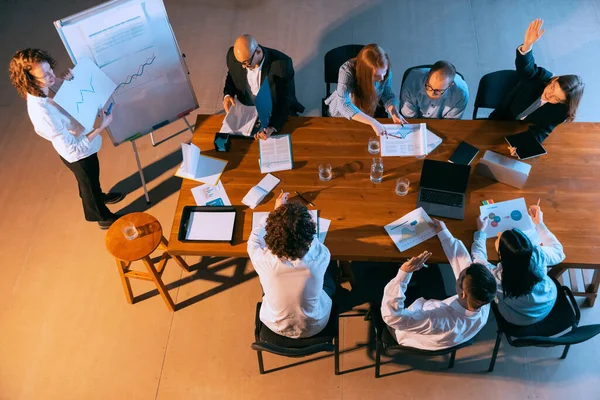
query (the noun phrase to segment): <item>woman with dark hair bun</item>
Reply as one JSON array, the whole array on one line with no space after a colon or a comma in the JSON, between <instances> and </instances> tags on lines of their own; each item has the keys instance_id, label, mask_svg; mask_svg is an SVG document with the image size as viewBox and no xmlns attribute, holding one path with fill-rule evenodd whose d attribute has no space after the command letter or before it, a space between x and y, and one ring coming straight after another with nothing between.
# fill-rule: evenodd
<instances>
[{"instance_id":1,"label":"woman with dark hair bun","mask_svg":"<svg viewBox=\"0 0 600 400\"><path fill-rule=\"evenodd\" d=\"M519 229L508 230L498 235L495 245L500 261L496 267L487 262L486 240L485 229L488 223L487 217L478 219L478 230L475 235L472 251L473 261L489 266L497 281L497 302L498 308L503 317L510 323L523 326L538 322L547 316L554 305L557 295L556 286L547 273L547 267L558 264L565 259L563 247L557 239L548 229L543 222L543 214L539 206L531 206L528 211L535 225L535 228L541 239L542 245L534 245L527 236Z\"/></svg>"},{"instance_id":2,"label":"woman with dark hair bun","mask_svg":"<svg viewBox=\"0 0 600 400\"><path fill-rule=\"evenodd\" d=\"M55 94L63 80L55 76L53 69L56 63L49 53L39 49L28 48L14 54L9 65L10 79L22 98L26 99L28 114L37 134L52 143L62 161L73 173L77 180L86 220L97 222L101 229L107 229L118 218L104 205L115 203L123 199L123 195L119 193L104 194L100 186L98 153L102 143L101 132L112 122L112 115L107 115L103 112L92 130L88 131L53 100ZM71 70L63 77L67 80L72 79Z\"/></svg>"}]
</instances>

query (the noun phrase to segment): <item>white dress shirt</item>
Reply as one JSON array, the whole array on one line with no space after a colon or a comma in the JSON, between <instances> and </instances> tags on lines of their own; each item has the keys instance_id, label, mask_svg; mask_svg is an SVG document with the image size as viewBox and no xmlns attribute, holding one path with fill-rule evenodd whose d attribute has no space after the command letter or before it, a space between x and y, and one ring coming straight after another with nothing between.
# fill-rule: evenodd
<instances>
[{"instance_id":1,"label":"white dress shirt","mask_svg":"<svg viewBox=\"0 0 600 400\"><path fill-rule=\"evenodd\" d=\"M332 305L332 300L323 290L324 276L330 261L330 251L315 237L307 254L301 259L291 261L279 258L267 248L264 238L265 234L266 217L253 230L248 240L247 249L255 270L258 274L264 293L260 316L261 321L272 331L283 336L294 338L310 337L322 331L328 323Z\"/></svg>"},{"instance_id":2,"label":"white dress shirt","mask_svg":"<svg viewBox=\"0 0 600 400\"><path fill-rule=\"evenodd\" d=\"M96 153L100 150L102 142L100 133L90 142L86 136L89 132L52 99L48 97L44 98L27 94L27 107L29 116L36 133L45 139L51 141L55 149L61 157L71 163L89 156Z\"/></svg>"},{"instance_id":3,"label":"white dress shirt","mask_svg":"<svg viewBox=\"0 0 600 400\"><path fill-rule=\"evenodd\" d=\"M407 308L404 305L406 289L412 275L399 270L397 276L385 286L381 309L382 317L399 344L426 350L438 350L453 347L471 339L479 332L486 323L489 315L489 304L482 307L476 311L467 310L458 301L458 294L442 301L419 298ZM468 251L461 242L453 237L447 229L437 234L457 280L462 271L469 267L471 263Z\"/></svg>"},{"instance_id":4,"label":"white dress shirt","mask_svg":"<svg viewBox=\"0 0 600 400\"><path fill-rule=\"evenodd\" d=\"M261 62L259 66L254 69L246 69L247 73L247 87L250 93L250 97L253 103L254 103L257 94L258 94L261 84L261 79L262 69L264 62L265 58L263 52L263 57Z\"/></svg>"}]
</instances>

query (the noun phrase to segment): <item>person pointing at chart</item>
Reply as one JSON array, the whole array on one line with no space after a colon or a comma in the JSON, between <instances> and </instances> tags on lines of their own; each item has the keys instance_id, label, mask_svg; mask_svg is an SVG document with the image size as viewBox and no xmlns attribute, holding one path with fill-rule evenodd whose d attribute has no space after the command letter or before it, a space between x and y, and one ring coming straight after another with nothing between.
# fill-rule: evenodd
<instances>
[{"instance_id":1,"label":"person pointing at chart","mask_svg":"<svg viewBox=\"0 0 600 400\"><path fill-rule=\"evenodd\" d=\"M266 78L271 89L272 107L272 114L268 123L256 136L261 139L268 139L273 133L280 132L289 115L303 112L304 108L297 100L295 94L294 70L291 58L282 52L259 45L253 36L245 34L238 37L228 52L226 58L228 70L224 90L223 107L227 114L231 107L235 107L236 101L248 106L255 105L255 99L263 82Z\"/></svg>"},{"instance_id":2,"label":"person pointing at chart","mask_svg":"<svg viewBox=\"0 0 600 400\"><path fill-rule=\"evenodd\" d=\"M125 197L119 193L104 194L100 186L98 153L102 143L101 132L112 122L113 116L99 109L99 116L92 131L85 132L85 128L52 99L63 81L54 74L55 61L47 51L29 48L14 53L9 65L10 80L19 93L27 102L28 114L37 134L47 140L51 141L61 160L74 174L78 184L86 220L97 222L101 229L107 229L119 217L110 211L105 204L117 203ZM67 80L72 79L71 70L63 76Z\"/></svg>"}]
</instances>

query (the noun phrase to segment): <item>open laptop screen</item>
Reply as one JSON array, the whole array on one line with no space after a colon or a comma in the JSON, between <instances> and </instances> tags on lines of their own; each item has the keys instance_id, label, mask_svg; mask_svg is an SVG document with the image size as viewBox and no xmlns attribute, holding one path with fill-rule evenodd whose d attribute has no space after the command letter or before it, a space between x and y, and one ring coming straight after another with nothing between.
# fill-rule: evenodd
<instances>
[{"instance_id":1,"label":"open laptop screen","mask_svg":"<svg viewBox=\"0 0 600 400\"><path fill-rule=\"evenodd\" d=\"M455 164L447 162L425 159L423 166L420 183L420 187L438 190L461 193L465 193L467 186L471 167L468 165Z\"/></svg>"}]
</instances>

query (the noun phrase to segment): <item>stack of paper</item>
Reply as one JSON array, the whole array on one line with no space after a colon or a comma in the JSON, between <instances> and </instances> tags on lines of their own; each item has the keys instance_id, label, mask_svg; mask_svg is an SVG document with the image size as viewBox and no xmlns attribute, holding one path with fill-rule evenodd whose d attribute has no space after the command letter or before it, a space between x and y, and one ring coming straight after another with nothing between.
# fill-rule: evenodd
<instances>
[{"instance_id":1,"label":"stack of paper","mask_svg":"<svg viewBox=\"0 0 600 400\"><path fill-rule=\"evenodd\" d=\"M290 134L272 136L266 140L259 140L259 149L260 157L259 161L261 173L265 173L286 170L291 170L293 167L293 160L291 144L291 138Z\"/></svg>"},{"instance_id":2,"label":"stack of paper","mask_svg":"<svg viewBox=\"0 0 600 400\"><path fill-rule=\"evenodd\" d=\"M406 124L403 126L396 124L385 124L386 131L389 136L380 138L381 146L381 156L423 156L434 150L438 145L442 143L442 139L433 133L426 129L426 123L419 124Z\"/></svg>"},{"instance_id":3,"label":"stack of paper","mask_svg":"<svg viewBox=\"0 0 600 400\"><path fill-rule=\"evenodd\" d=\"M496 203L480 206L480 215L488 218L488 224L485 232L488 239L497 237L497 234L514 228L517 228L524 232L530 232L533 237L529 238L534 242L539 241L539 237L535 239L534 233L537 234L533 223L528 213L524 197L512 200Z\"/></svg>"},{"instance_id":4,"label":"stack of paper","mask_svg":"<svg viewBox=\"0 0 600 400\"><path fill-rule=\"evenodd\" d=\"M215 185L205 184L195 187L191 189L192 194L198 206L230 206L231 204L226 192L221 181L220 181Z\"/></svg>"},{"instance_id":5,"label":"stack of paper","mask_svg":"<svg viewBox=\"0 0 600 400\"><path fill-rule=\"evenodd\" d=\"M279 184L280 180L274 176L268 173L259 183L259 184L251 188L250 190L242 200L242 203L249 207L249 208L253 209L265 198L267 194L271 191Z\"/></svg>"},{"instance_id":6,"label":"stack of paper","mask_svg":"<svg viewBox=\"0 0 600 400\"><path fill-rule=\"evenodd\" d=\"M181 166L175 174L176 176L201 182L216 185L221 175L225 168L227 161L207 156L201 155L198 147L192 144L182 143L183 162Z\"/></svg>"},{"instance_id":7,"label":"stack of paper","mask_svg":"<svg viewBox=\"0 0 600 400\"><path fill-rule=\"evenodd\" d=\"M235 212L193 212L190 216L186 238L188 240L226 241L230 241L232 238L235 219Z\"/></svg>"},{"instance_id":8,"label":"stack of paper","mask_svg":"<svg viewBox=\"0 0 600 400\"><path fill-rule=\"evenodd\" d=\"M427 240L436 235L432 225L432 220L420 206L419 208L409 213L397 220L389 224L384 227L386 231L392 239L394 243L401 252L411 248Z\"/></svg>"},{"instance_id":9,"label":"stack of paper","mask_svg":"<svg viewBox=\"0 0 600 400\"><path fill-rule=\"evenodd\" d=\"M251 136L257 120L258 114L256 107L252 106L247 106L239 102L236 97L234 100L235 104L225 116L220 132L247 136Z\"/></svg>"}]
</instances>

